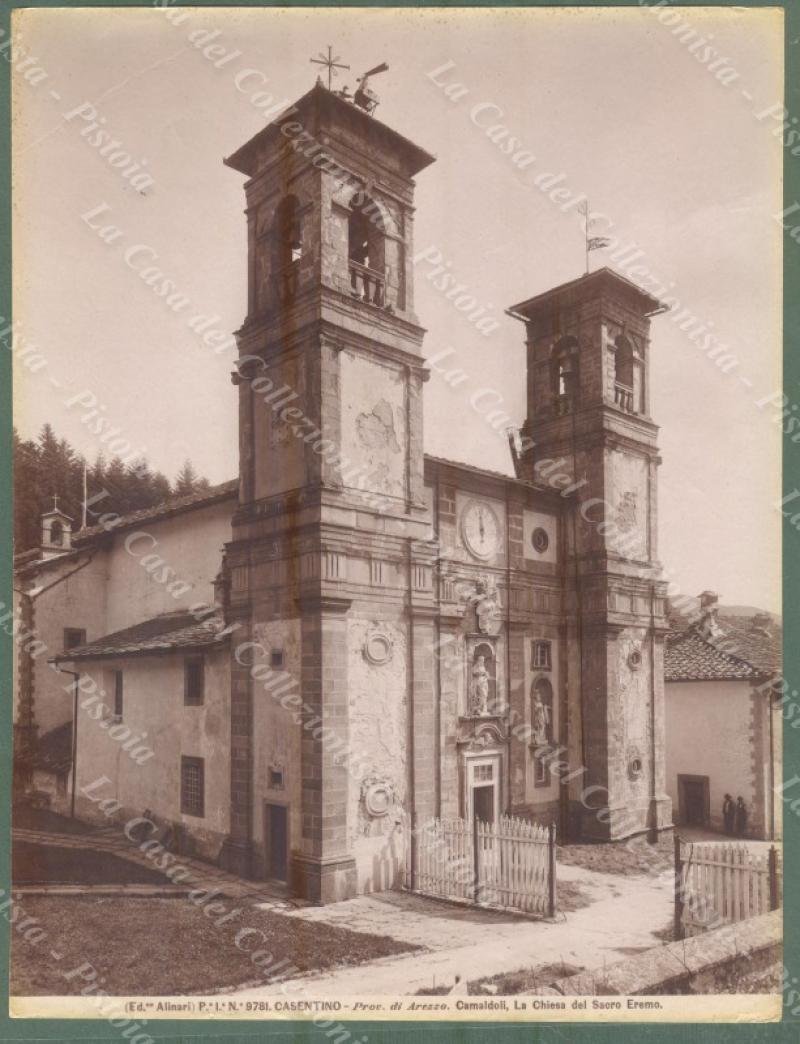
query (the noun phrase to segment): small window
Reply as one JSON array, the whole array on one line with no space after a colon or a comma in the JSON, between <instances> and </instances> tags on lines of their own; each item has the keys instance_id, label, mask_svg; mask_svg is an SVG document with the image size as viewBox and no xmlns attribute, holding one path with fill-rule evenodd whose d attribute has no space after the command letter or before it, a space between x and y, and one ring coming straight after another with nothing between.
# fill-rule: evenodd
<instances>
[{"instance_id":1,"label":"small window","mask_svg":"<svg viewBox=\"0 0 800 1044\"><path fill-rule=\"evenodd\" d=\"M64 650L73 649L86 643L86 630L77 628L65 628L63 634L63 646Z\"/></svg>"},{"instance_id":2,"label":"small window","mask_svg":"<svg viewBox=\"0 0 800 1044\"><path fill-rule=\"evenodd\" d=\"M533 669L542 670L548 670L552 669L551 654L551 643L548 641L541 641L540 640L532 642L532 665Z\"/></svg>"},{"instance_id":3,"label":"small window","mask_svg":"<svg viewBox=\"0 0 800 1044\"><path fill-rule=\"evenodd\" d=\"M270 788L273 789L283 789L284 783L283 773L281 770L272 768L269 770Z\"/></svg>"},{"instance_id":4,"label":"small window","mask_svg":"<svg viewBox=\"0 0 800 1044\"><path fill-rule=\"evenodd\" d=\"M474 781L477 782L493 781L493 765L490 763L476 765L474 769Z\"/></svg>"},{"instance_id":5,"label":"small window","mask_svg":"<svg viewBox=\"0 0 800 1044\"><path fill-rule=\"evenodd\" d=\"M274 669L282 669L284 666L284 652L280 649L272 649L270 656L270 666Z\"/></svg>"},{"instance_id":6,"label":"small window","mask_svg":"<svg viewBox=\"0 0 800 1044\"><path fill-rule=\"evenodd\" d=\"M534 784L538 787L548 786L550 782L550 751L534 751Z\"/></svg>"},{"instance_id":7,"label":"small window","mask_svg":"<svg viewBox=\"0 0 800 1044\"><path fill-rule=\"evenodd\" d=\"M192 657L186 659L184 663L184 704L190 706L198 706L204 704L204 661L202 657Z\"/></svg>"},{"instance_id":8,"label":"small window","mask_svg":"<svg viewBox=\"0 0 800 1044\"><path fill-rule=\"evenodd\" d=\"M204 758L181 756L181 812L184 814L204 818Z\"/></svg>"},{"instance_id":9,"label":"small window","mask_svg":"<svg viewBox=\"0 0 800 1044\"><path fill-rule=\"evenodd\" d=\"M113 672L114 680L114 716L118 721L122 721L123 713L123 673L120 669Z\"/></svg>"}]
</instances>

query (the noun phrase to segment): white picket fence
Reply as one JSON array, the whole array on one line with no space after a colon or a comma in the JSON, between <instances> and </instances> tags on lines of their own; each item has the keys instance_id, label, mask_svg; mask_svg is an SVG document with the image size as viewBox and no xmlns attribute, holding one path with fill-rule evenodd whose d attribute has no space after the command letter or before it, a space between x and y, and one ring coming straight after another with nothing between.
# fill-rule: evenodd
<instances>
[{"instance_id":1,"label":"white picket fence","mask_svg":"<svg viewBox=\"0 0 800 1044\"><path fill-rule=\"evenodd\" d=\"M778 853L774 846L756 853L745 844L732 842L714 843L690 843L676 837L675 851L676 857L675 933L677 938L695 935L710 928L740 921L777 909L781 902L778 867Z\"/></svg>"},{"instance_id":2,"label":"white picket fence","mask_svg":"<svg viewBox=\"0 0 800 1044\"><path fill-rule=\"evenodd\" d=\"M409 861L406 868L406 886L413 891L444 898L471 901L479 904L553 916L556 907L555 830L511 816L504 816L493 824L476 821L431 819L418 830L409 851Z\"/></svg>"}]
</instances>

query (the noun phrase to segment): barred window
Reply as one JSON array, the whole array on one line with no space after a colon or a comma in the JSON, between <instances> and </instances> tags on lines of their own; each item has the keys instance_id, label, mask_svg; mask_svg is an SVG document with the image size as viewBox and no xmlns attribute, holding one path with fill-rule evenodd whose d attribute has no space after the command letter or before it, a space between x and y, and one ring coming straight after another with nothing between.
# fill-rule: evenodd
<instances>
[{"instance_id":1,"label":"barred window","mask_svg":"<svg viewBox=\"0 0 800 1044\"><path fill-rule=\"evenodd\" d=\"M204 658L200 657L188 657L184 662L184 705L196 706L204 704Z\"/></svg>"},{"instance_id":2,"label":"barred window","mask_svg":"<svg viewBox=\"0 0 800 1044\"><path fill-rule=\"evenodd\" d=\"M181 756L181 813L199 817L204 817L204 758Z\"/></svg>"},{"instance_id":3,"label":"barred window","mask_svg":"<svg viewBox=\"0 0 800 1044\"><path fill-rule=\"evenodd\" d=\"M550 670L552 666L551 655L551 643L548 641L534 641L532 644L532 668L540 670Z\"/></svg>"}]
</instances>

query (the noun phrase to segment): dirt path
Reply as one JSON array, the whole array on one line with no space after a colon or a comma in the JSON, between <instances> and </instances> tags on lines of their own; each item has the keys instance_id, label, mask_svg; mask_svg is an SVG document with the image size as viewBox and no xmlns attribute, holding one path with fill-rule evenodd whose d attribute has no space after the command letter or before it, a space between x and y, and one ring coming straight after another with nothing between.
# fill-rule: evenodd
<instances>
[{"instance_id":1,"label":"dirt path","mask_svg":"<svg viewBox=\"0 0 800 1044\"><path fill-rule=\"evenodd\" d=\"M524 919L507 914L461 907L395 892L361 897L327 907L309 907L286 915L308 921L345 925L353 930L374 933L426 946L429 952L388 959L296 981L305 994L320 997L414 994L421 988L454 983L456 974L467 980L545 963L566 962L583 968L599 968L660 943L656 933L668 926L673 912L673 883L671 873L661 877L608 875L571 866L559 866L559 879L577 882L592 898L590 905L566 915L559 915L554 923ZM264 997L285 993L286 986L272 985L240 992L242 997Z\"/></svg>"}]
</instances>

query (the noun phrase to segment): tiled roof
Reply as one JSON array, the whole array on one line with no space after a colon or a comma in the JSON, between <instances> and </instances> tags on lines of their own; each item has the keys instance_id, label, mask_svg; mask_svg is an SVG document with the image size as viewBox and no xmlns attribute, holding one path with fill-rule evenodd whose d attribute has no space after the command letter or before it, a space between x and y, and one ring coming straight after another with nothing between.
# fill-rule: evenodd
<instances>
[{"instance_id":1,"label":"tiled roof","mask_svg":"<svg viewBox=\"0 0 800 1044\"><path fill-rule=\"evenodd\" d=\"M69 721L49 731L40 737L31 758L31 767L56 774L66 774L70 769L72 762L72 722Z\"/></svg>"},{"instance_id":2,"label":"tiled roof","mask_svg":"<svg viewBox=\"0 0 800 1044\"><path fill-rule=\"evenodd\" d=\"M747 664L753 671L753 676L764 676L780 673L782 668L782 626L780 618L772 614L757 612L727 612L722 605L711 616L716 633L713 637L703 632L703 617L698 618L700 611L699 604L690 611L683 613L673 610L669 612L669 622L672 628L667 636L666 665L666 680L687 680L686 672L690 669L688 658L692 650L690 646L677 646L677 640L684 636L695 635L699 643L711 649L716 655L714 662L719 673L710 675L702 673L688 677L732 677L731 664ZM699 645L695 655L700 656ZM706 669L712 668L709 660Z\"/></svg>"},{"instance_id":3,"label":"tiled roof","mask_svg":"<svg viewBox=\"0 0 800 1044\"><path fill-rule=\"evenodd\" d=\"M54 659L58 661L84 660L125 657L137 654L164 652L182 648L199 648L217 644L225 640L223 632L226 626L218 615L199 620L196 615L184 609L155 617L86 644L63 651Z\"/></svg>"},{"instance_id":4,"label":"tiled roof","mask_svg":"<svg viewBox=\"0 0 800 1044\"><path fill-rule=\"evenodd\" d=\"M760 672L748 662L719 648L715 644L692 629L669 637L665 648L665 681L685 681L746 679L758 677Z\"/></svg>"},{"instance_id":5,"label":"tiled roof","mask_svg":"<svg viewBox=\"0 0 800 1044\"><path fill-rule=\"evenodd\" d=\"M148 521L152 521L205 506L215 502L231 498L238 493L239 483L237 478L211 487L207 490L180 497L173 497L157 505L135 511L123 516L112 526L97 525L80 530L73 535L73 545L79 545L95 537L108 532L116 532Z\"/></svg>"},{"instance_id":6,"label":"tiled roof","mask_svg":"<svg viewBox=\"0 0 800 1044\"><path fill-rule=\"evenodd\" d=\"M731 653L744 659L760 671L770 673L779 673L782 668L782 627L774 618L765 626L756 626L752 617L727 615L723 611L719 616L719 624L726 637L726 649Z\"/></svg>"},{"instance_id":7,"label":"tiled roof","mask_svg":"<svg viewBox=\"0 0 800 1044\"><path fill-rule=\"evenodd\" d=\"M451 467L480 476L498 480L542 492L556 493L560 494L561 490L542 482L531 482L526 479L520 479L511 473L498 471L447 458L435 456L426 453L423 457L425 461L437 466Z\"/></svg>"}]
</instances>

